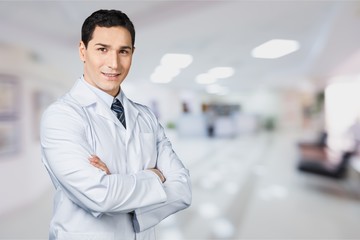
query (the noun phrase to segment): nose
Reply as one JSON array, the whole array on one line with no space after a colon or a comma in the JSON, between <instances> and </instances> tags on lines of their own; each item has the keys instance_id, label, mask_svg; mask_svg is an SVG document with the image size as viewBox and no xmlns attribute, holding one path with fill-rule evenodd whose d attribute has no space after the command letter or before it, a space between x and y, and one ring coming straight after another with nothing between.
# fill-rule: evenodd
<instances>
[{"instance_id":1,"label":"nose","mask_svg":"<svg viewBox=\"0 0 360 240\"><path fill-rule=\"evenodd\" d=\"M118 54L114 51L113 51L108 54L107 65L109 68L117 70L117 69L119 65L119 58Z\"/></svg>"}]
</instances>

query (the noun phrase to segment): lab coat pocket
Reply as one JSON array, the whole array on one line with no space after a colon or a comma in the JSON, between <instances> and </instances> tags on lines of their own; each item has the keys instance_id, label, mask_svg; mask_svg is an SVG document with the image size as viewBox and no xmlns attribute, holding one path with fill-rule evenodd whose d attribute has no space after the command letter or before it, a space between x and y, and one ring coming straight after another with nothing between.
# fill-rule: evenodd
<instances>
[{"instance_id":1,"label":"lab coat pocket","mask_svg":"<svg viewBox=\"0 0 360 240\"><path fill-rule=\"evenodd\" d=\"M141 147L140 149L141 153L141 157L143 165L143 169L152 168L156 166L156 156L157 158L156 151L156 142L154 133L140 133L140 143Z\"/></svg>"},{"instance_id":2,"label":"lab coat pocket","mask_svg":"<svg viewBox=\"0 0 360 240\"><path fill-rule=\"evenodd\" d=\"M59 231L57 240L115 240L114 235L114 233L108 232L93 232L79 233Z\"/></svg>"}]
</instances>

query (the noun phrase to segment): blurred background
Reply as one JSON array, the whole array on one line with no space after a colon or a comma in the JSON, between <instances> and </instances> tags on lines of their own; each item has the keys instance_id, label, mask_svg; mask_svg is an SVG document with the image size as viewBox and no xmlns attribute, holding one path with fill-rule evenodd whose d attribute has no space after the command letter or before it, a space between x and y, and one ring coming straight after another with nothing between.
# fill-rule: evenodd
<instances>
[{"instance_id":1,"label":"blurred background","mask_svg":"<svg viewBox=\"0 0 360 240\"><path fill-rule=\"evenodd\" d=\"M132 19L137 31L133 66L123 88L129 98L151 107L165 128L176 152L190 170L193 184L193 203L190 208L163 221L156 232L159 239L359 239L360 205L360 171L357 147L360 139L360 1L191 1L0 1L0 239L47 239L49 222L51 217L53 187L41 160L39 140L39 122L43 111L49 104L68 91L82 72L82 63L77 55L81 26L85 18L97 9L120 9Z\"/></svg>"}]
</instances>

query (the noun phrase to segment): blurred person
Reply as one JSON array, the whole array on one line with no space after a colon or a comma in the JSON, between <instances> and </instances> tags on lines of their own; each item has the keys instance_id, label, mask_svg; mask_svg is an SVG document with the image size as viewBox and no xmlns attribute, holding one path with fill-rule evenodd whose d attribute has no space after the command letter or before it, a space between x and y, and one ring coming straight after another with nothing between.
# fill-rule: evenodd
<instances>
[{"instance_id":1,"label":"blurred person","mask_svg":"<svg viewBox=\"0 0 360 240\"><path fill-rule=\"evenodd\" d=\"M99 10L90 15L84 22L82 28L82 35L79 47L79 55L84 64L84 73L70 91L50 106L43 114L41 126L41 138L42 160L56 189L53 215L50 225L49 239L107 239L155 239L155 226L168 216L188 207L192 197L189 173L177 156L156 117L148 107L134 102L127 98L120 87L129 72L135 47L135 31L132 22L123 12L116 10Z\"/></svg>"},{"instance_id":2,"label":"blurred person","mask_svg":"<svg viewBox=\"0 0 360 240\"><path fill-rule=\"evenodd\" d=\"M213 105L203 104L202 107L202 111L205 117L206 122L207 136L210 137L214 137L215 123L216 118L216 114L212 106Z\"/></svg>"}]
</instances>

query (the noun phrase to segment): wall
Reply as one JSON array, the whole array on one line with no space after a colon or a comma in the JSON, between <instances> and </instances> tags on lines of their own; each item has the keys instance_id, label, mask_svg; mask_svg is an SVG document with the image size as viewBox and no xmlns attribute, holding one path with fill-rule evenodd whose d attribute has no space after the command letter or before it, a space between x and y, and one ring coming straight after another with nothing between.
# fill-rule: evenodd
<instances>
[{"instance_id":1,"label":"wall","mask_svg":"<svg viewBox=\"0 0 360 240\"><path fill-rule=\"evenodd\" d=\"M1 135L3 140L0 150L0 196L2 196L0 207L0 216L4 214L29 203L36 199L51 186L51 182L41 161L39 139L39 122L42 110L46 107L46 105L61 95L68 86L63 83L64 75L52 68L38 63L33 60L30 53L23 49L8 46L4 47L0 47L1 62L0 63L0 84L10 81L15 83L11 90L15 96L14 113L2 118L0 112L2 131ZM5 137L4 131L10 127L12 128L6 133L16 136L16 140L12 142L8 137ZM10 148L4 147L11 144ZM3 104L6 99L2 98ZM4 149L10 149L5 152Z\"/></svg>"}]
</instances>

